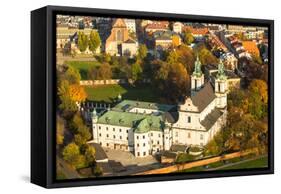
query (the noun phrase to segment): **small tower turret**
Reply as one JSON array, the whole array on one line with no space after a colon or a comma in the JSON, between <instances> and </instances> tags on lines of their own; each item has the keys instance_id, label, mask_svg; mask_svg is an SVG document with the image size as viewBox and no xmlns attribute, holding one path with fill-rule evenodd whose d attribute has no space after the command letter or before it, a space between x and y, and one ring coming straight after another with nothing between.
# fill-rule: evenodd
<instances>
[{"instance_id":1,"label":"small tower turret","mask_svg":"<svg viewBox=\"0 0 281 194\"><path fill-rule=\"evenodd\" d=\"M227 104L227 94L228 90L227 81L227 77L225 73L224 66L224 65L221 59L218 65L218 71L217 75L215 79L215 93L217 97L217 103L216 103L218 108L225 108Z\"/></svg>"},{"instance_id":2,"label":"small tower turret","mask_svg":"<svg viewBox=\"0 0 281 194\"><path fill-rule=\"evenodd\" d=\"M204 86L204 74L202 72L201 67L201 63L199 59L198 54L195 62L195 65L193 73L191 76L191 94L192 96Z\"/></svg>"},{"instance_id":3,"label":"small tower turret","mask_svg":"<svg viewBox=\"0 0 281 194\"><path fill-rule=\"evenodd\" d=\"M95 142L98 142L98 128L97 124L98 120L98 116L95 107L91 113L92 124L92 128L93 140Z\"/></svg>"}]
</instances>

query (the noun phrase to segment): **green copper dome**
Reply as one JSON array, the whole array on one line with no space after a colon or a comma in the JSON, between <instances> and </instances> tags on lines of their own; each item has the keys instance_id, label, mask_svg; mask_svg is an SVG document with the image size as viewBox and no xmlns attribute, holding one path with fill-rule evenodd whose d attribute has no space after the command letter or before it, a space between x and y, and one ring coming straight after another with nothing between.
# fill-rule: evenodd
<instances>
[{"instance_id":1,"label":"green copper dome","mask_svg":"<svg viewBox=\"0 0 281 194\"><path fill-rule=\"evenodd\" d=\"M202 75L201 64L201 63L199 59L198 54L197 56L197 60L196 58L195 64L194 71L192 75L198 77L200 77Z\"/></svg>"}]
</instances>

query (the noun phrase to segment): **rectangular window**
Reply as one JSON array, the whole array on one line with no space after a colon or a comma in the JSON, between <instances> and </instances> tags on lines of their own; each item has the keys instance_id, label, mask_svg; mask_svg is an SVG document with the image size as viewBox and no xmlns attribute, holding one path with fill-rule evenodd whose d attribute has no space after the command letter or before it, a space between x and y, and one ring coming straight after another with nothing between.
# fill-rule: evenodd
<instances>
[{"instance_id":1,"label":"rectangular window","mask_svg":"<svg viewBox=\"0 0 281 194\"><path fill-rule=\"evenodd\" d=\"M158 146L160 143L158 140L157 142Z\"/></svg>"},{"instance_id":2,"label":"rectangular window","mask_svg":"<svg viewBox=\"0 0 281 194\"><path fill-rule=\"evenodd\" d=\"M128 130L125 131L128 133Z\"/></svg>"},{"instance_id":3,"label":"rectangular window","mask_svg":"<svg viewBox=\"0 0 281 194\"><path fill-rule=\"evenodd\" d=\"M143 143L144 148L145 147L145 143Z\"/></svg>"},{"instance_id":4,"label":"rectangular window","mask_svg":"<svg viewBox=\"0 0 281 194\"><path fill-rule=\"evenodd\" d=\"M200 140L203 140L203 134L200 134Z\"/></svg>"},{"instance_id":5,"label":"rectangular window","mask_svg":"<svg viewBox=\"0 0 281 194\"><path fill-rule=\"evenodd\" d=\"M191 123L191 118L192 117L188 116L188 123Z\"/></svg>"},{"instance_id":6,"label":"rectangular window","mask_svg":"<svg viewBox=\"0 0 281 194\"><path fill-rule=\"evenodd\" d=\"M145 136L143 134L143 139L145 139Z\"/></svg>"},{"instance_id":7,"label":"rectangular window","mask_svg":"<svg viewBox=\"0 0 281 194\"><path fill-rule=\"evenodd\" d=\"M146 156L146 152L143 152L143 156Z\"/></svg>"},{"instance_id":8,"label":"rectangular window","mask_svg":"<svg viewBox=\"0 0 281 194\"><path fill-rule=\"evenodd\" d=\"M101 129L101 126L99 126L99 129Z\"/></svg>"},{"instance_id":9,"label":"rectangular window","mask_svg":"<svg viewBox=\"0 0 281 194\"><path fill-rule=\"evenodd\" d=\"M122 139L122 136L120 136L120 139Z\"/></svg>"},{"instance_id":10,"label":"rectangular window","mask_svg":"<svg viewBox=\"0 0 281 194\"><path fill-rule=\"evenodd\" d=\"M108 131L108 127L106 127L107 132Z\"/></svg>"},{"instance_id":11,"label":"rectangular window","mask_svg":"<svg viewBox=\"0 0 281 194\"><path fill-rule=\"evenodd\" d=\"M139 136L136 136L137 139L139 139Z\"/></svg>"},{"instance_id":12,"label":"rectangular window","mask_svg":"<svg viewBox=\"0 0 281 194\"><path fill-rule=\"evenodd\" d=\"M109 134L107 134L106 136L108 139L109 135Z\"/></svg>"},{"instance_id":13,"label":"rectangular window","mask_svg":"<svg viewBox=\"0 0 281 194\"><path fill-rule=\"evenodd\" d=\"M109 143L105 144L108 146L106 147L109 147Z\"/></svg>"},{"instance_id":14,"label":"rectangular window","mask_svg":"<svg viewBox=\"0 0 281 194\"><path fill-rule=\"evenodd\" d=\"M139 144L137 144L137 147L139 147Z\"/></svg>"},{"instance_id":15,"label":"rectangular window","mask_svg":"<svg viewBox=\"0 0 281 194\"><path fill-rule=\"evenodd\" d=\"M159 139L161 136L161 134L158 134Z\"/></svg>"},{"instance_id":16,"label":"rectangular window","mask_svg":"<svg viewBox=\"0 0 281 194\"><path fill-rule=\"evenodd\" d=\"M191 138L191 133L188 133L188 138Z\"/></svg>"},{"instance_id":17,"label":"rectangular window","mask_svg":"<svg viewBox=\"0 0 281 194\"><path fill-rule=\"evenodd\" d=\"M140 156L140 152L137 152L137 156Z\"/></svg>"},{"instance_id":18,"label":"rectangular window","mask_svg":"<svg viewBox=\"0 0 281 194\"><path fill-rule=\"evenodd\" d=\"M116 136L114 134L113 136L114 140Z\"/></svg>"},{"instance_id":19,"label":"rectangular window","mask_svg":"<svg viewBox=\"0 0 281 194\"><path fill-rule=\"evenodd\" d=\"M178 132L177 133L176 131L175 136L178 137Z\"/></svg>"},{"instance_id":20,"label":"rectangular window","mask_svg":"<svg viewBox=\"0 0 281 194\"><path fill-rule=\"evenodd\" d=\"M115 128L113 128L113 131L115 131Z\"/></svg>"},{"instance_id":21,"label":"rectangular window","mask_svg":"<svg viewBox=\"0 0 281 194\"><path fill-rule=\"evenodd\" d=\"M151 138L153 135L153 133L151 133Z\"/></svg>"},{"instance_id":22,"label":"rectangular window","mask_svg":"<svg viewBox=\"0 0 281 194\"><path fill-rule=\"evenodd\" d=\"M122 129L119 129L119 132L122 132Z\"/></svg>"},{"instance_id":23,"label":"rectangular window","mask_svg":"<svg viewBox=\"0 0 281 194\"><path fill-rule=\"evenodd\" d=\"M100 138L101 137L101 133L99 133Z\"/></svg>"}]
</instances>

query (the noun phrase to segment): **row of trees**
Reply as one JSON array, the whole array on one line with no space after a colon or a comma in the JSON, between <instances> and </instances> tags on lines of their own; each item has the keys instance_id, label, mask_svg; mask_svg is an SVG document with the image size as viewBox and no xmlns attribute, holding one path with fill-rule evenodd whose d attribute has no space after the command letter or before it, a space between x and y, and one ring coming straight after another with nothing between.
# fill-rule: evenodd
<instances>
[{"instance_id":1,"label":"row of trees","mask_svg":"<svg viewBox=\"0 0 281 194\"><path fill-rule=\"evenodd\" d=\"M227 121L226 125L219 133L215 135L214 139L207 144L206 149L206 154L217 155L231 151L243 151L249 149L256 149L259 154L267 152L268 138L268 94L266 81L254 79L250 84L247 90L235 90L228 95L228 110Z\"/></svg>"},{"instance_id":2,"label":"row of trees","mask_svg":"<svg viewBox=\"0 0 281 194\"><path fill-rule=\"evenodd\" d=\"M84 32L78 32L78 40L77 44L79 49L81 52L85 52L88 47L91 52L92 50L92 53L95 53L97 49L100 45L101 44L101 40L98 32L93 30L88 37Z\"/></svg>"},{"instance_id":3,"label":"row of trees","mask_svg":"<svg viewBox=\"0 0 281 194\"><path fill-rule=\"evenodd\" d=\"M68 66L59 71L58 72L58 104L59 110L57 114L57 146L58 154L62 155L63 159L75 168L78 169L85 167L91 167L94 176L98 176L102 174L102 170L96 165L95 158L95 149L91 146L86 143L91 139L90 129L86 125L78 109L76 102L86 101L87 95L83 87L79 85L80 79L81 79L78 70L70 66ZM66 137L65 134L69 134Z\"/></svg>"}]
</instances>

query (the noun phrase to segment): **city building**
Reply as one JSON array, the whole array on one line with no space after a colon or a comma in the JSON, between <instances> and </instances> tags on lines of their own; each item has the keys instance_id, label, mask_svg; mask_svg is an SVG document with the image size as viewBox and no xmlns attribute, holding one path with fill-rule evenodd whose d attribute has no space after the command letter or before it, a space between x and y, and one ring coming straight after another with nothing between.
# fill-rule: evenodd
<instances>
[{"instance_id":1,"label":"city building","mask_svg":"<svg viewBox=\"0 0 281 194\"><path fill-rule=\"evenodd\" d=\"M97 143L106 148L124 150L132 152L137 157L143 157L163 151L169 150L176 145L197 146L203 146L207 144L226 122L227 106L227 98L228 86L223 64L219 63L217 73L214 78L214 82L206 81L201 70L201 64L197 56L194 72L191 77L191 95L186 97L183 101L175 105L171 105L127 100L123 100L119 97L120 102L115 106L98 114L94 108L90 114L92 122L93 142Z\"/></svg>"},{"instance_id":2,"label":"city building","mask_svg":"<svg viewBox=\"0 0 281 194\"><path fill-rule=\"evenodd\" d=\"M114 21L113 22L111 32L109 36L106 40L105 47L105 52L111 55L115 55L119 56L125 54L125 53L130 56L131 56L135 55L138 48L138 41L134 40L129 36L129 32L124 20L124 19L119 18Z\"/></svg>"}]
</instances>

